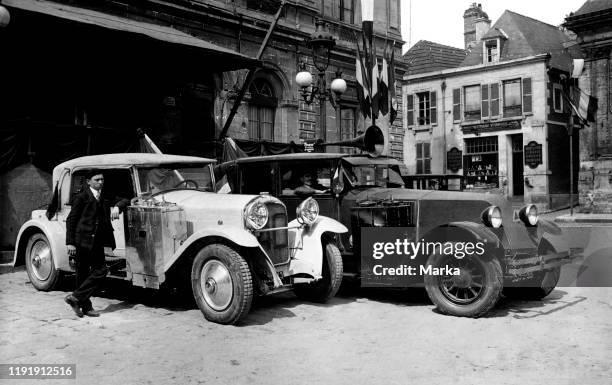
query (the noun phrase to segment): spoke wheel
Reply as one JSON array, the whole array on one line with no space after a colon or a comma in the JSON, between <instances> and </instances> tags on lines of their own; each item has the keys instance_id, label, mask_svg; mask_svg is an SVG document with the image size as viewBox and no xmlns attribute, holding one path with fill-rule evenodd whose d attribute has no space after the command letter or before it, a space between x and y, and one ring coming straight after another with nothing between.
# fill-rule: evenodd
<instances>
[{"instance_id":1,"label":"spoke wheel","mask_svg":"<svg viewBox=\"0 0 612 385\"><path fill-rule=\"evenodd\" d=\"M54 264L52 251L48 240L44 234L38 233L31 236L29 240L25 251L26 267L29 278L33 286L38 290L47 291L51 290L58 284L60 275Z\"/></svg>"},{"instance_id":2,"label":"spoke wheel","mask_svg":"<svg viewBox=\"0 0 612 385\"><path fill-rule=\"evenodd\" d=\"M452 256L433 254L428 258L427 265L444 271L447 266L451 269L458 268L460 274L454 275L443 274L439 275L429 274L424 276L425 284L428 295L438 310L444 314L467 317L478 317L484 314L494 306L500 297L503 284L503 276L501 266L498 260L494 258L487 258L486 254L483 258L469 257L460 260Z\"/></svg>"}]
</instances>

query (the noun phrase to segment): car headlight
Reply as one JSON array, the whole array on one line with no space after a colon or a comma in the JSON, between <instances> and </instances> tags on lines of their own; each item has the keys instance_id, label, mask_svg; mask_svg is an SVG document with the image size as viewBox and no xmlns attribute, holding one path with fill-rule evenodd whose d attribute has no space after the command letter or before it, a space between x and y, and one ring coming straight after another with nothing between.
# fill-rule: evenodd
<instances>
[{"instance_id":1,"label":"car headlight","mask_svg":"<svg viewBox=\"0 0 612 385\"><path fill-rule=\"evenodd\" d=\"M482 212L481 217L484 224L489 227L497 228L501 227L502 223L502 219L501 210L496 206L490 206Z\"/></svg>"},{"instance_id":2,"label":"car headlight","mask_svg":"<svg viewBox=\"0 0 612 385\"><path fill-rule=\"evenodd\" d=\"M519 217L524 224L529 227L537 226L538 220L538 211L536 206L532 204L528 204L522 208L519 212Z\"/></svg>"},{"instance_id":3,"label":"car headlight","mask_svg":"<svg viewBox=\"0 0 612 385\"><path fill-rule=\"evenodd\" d=\"M310 225L315 222L318 216L319 212L319 207L317 201L311 197L303 201L296 209L297 219L300 224Z\"/></svg>"},{"instance_id":4,"label":"car headlight","mask_svg":"<svg viewBox=\"0 0 612 385\"><path fill-rule=\"evenodd\" d=\"M258 230L262 229L266 224L268 220L268 211L264 203L258 200L255 200L248 205L245 211L245 220L247 228Z\"/></svg>"}]
</instances>

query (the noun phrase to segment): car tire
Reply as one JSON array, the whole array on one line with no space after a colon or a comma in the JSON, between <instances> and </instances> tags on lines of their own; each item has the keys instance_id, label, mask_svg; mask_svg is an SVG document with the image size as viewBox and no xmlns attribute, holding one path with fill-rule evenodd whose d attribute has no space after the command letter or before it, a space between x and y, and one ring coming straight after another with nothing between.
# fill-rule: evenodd
<instances>
[{"instance_id":1,"label":"car tire","mask_svg":"<svg viewBox=\"0 0 612 385\"><path fill-rule=\"evenodd\" d=\"M499 300L503 286L503 275L500 263L495 257L489 259L469 257L459 260L452 256L433 254L428 258L427 267L442 268L447 265L458 267L461 275L455 276L426 274L424 278L427 294L440 313L462 317L479 317L489 311Z\"/></svg>"},{"instance_id":2,"label":"car tire","mask_svg":"<svg viewBox=\"0 0 612 385\"><path fill-rule=\"evenodd\" d=\"M49 291L54 289L59 284L60 278L60 273L55 266L53 255L48 239L43 233L35 233L29 239L25 251L25 262L27 273L31 283L37 290L44 291Z\"/></svg>"},{"instance_id":3,"label":"car tire","mask_svg":"<svg viewBox=\"0 0 612 385\"><path fill-rule=\"evenodd\" d=\"M247 263L241 255L229 246L221 244L211 244L200 250L194 259L191 272L191 285L195 301L207 320L222 324L236 324L247 315L251 307L253 296L253 288L251 272Z\"/></svg>"},{"instance_id":4,"label":"car tire","mask_svg":"<svg viewBox=\"0 0 612 385\"><path fill-rule=\"evenodd\" d=\"M519 282L520 287L504 287L502 294L506 297L511 299L526 300L540 300L546 297L555 289L560 277L561 268L558 267L551 270L543 271L537 273L529 280Z\"/></svg>"},{"instance_id":5,"label":"car tire","mask_svg":"<svg viewBox=\"0 0 612 385\"><path fill-rule=\"evenodd\" d=\"M323 259L322 274L322 279L311 283L301 284L295 284L294 291L298 298L313 302L324 303L336 295L342 282L343 272L343 264L341 255L337 246L331 242L324 243L325 254Z\"/></svg>"}]
</instances>

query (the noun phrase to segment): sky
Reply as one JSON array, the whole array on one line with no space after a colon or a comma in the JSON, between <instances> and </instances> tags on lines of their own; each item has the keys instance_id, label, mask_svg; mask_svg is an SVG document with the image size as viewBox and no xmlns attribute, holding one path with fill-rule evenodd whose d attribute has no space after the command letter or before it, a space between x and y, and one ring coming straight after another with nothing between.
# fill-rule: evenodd
<instances>
[{"instance_id":1,"label":"sky","mask_svg":"<svg viewBox=\"0 0 612 385\"><path fill-rule=\"evenodd\" d=\"M463 34L463 13L474 2L467 0L401 0L402 36L406 43L403 48L404 52L420 40L427 40L464 49ZM488 15L493 25L506 9L554 25L560 25L569 13L578 10L587 0L513 0L509 1L499 0L481 0L476 2L482 4L482 8ZM412 9L412 17L409 16Z\"/></svg>"}]
</instances>

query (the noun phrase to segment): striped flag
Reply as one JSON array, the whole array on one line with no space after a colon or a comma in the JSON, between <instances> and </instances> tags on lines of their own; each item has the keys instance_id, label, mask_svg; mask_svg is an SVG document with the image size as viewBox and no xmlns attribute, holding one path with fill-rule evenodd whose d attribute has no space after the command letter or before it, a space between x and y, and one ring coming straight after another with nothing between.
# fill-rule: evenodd
<instances>
[{"instance_id":1,"label":"striped flag","mask_svg":"<svg viewBox=\"0 0 612 385\"><path fill-rule=\"evenodd\" d=\"M391 47L391 56L388 65L388 90L390 97L390 104L389 108L390 112L389 121L391 125L397 116L398 106L398 101L396 95L395 77L394 58L394 53L395 43L394 41Z\"/></svg>"},{"instance_id":2,"label":"striped flag","mask_svg":"<svg viewBox=\"0 0 612 385\"><path fill-rule=\"evenodd\" d=\"M569 98L566 94L566 99L569 103L572 109L581 122L583 124L589 126L588 122L595 122L597 109L598 99L581 90L577 87L573 87Z\"/></svg>"},{"instance_id":3,"label":"striped flag","mask_svg":"<svg viewBox=\"0 0 612 385\"><path fill-rule=\"evenodd\" d=\"M359 48L359 44L357 43L356 69L357 91L358 100L360 104L361 111L365 119L371 117L371 102L369 92L369 87L364 64L361 55Z\"/></svg>"},{"instance_id":4,"label":"striped flag","mask_svg":"<svg viewBox=\"0 0 612 385\"><path fill-rule=\"evenodd\" d=\"M381 115L386 116L389 111L389 81L388 76L387 49L386 45L385 48L382 60L382 68L380 74L379 92L379 96L378 107Z\"/></svg>"}]
</instances>

